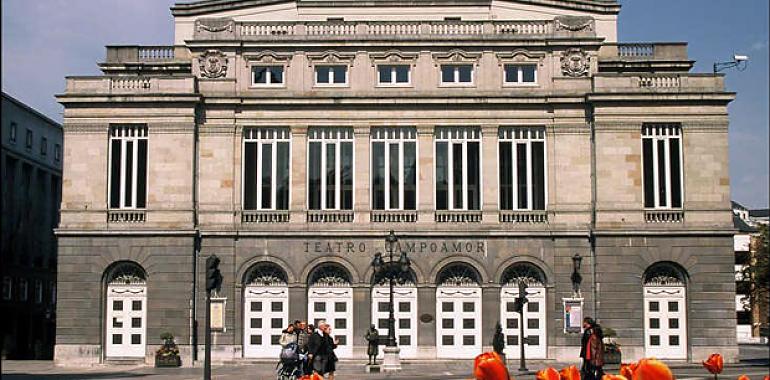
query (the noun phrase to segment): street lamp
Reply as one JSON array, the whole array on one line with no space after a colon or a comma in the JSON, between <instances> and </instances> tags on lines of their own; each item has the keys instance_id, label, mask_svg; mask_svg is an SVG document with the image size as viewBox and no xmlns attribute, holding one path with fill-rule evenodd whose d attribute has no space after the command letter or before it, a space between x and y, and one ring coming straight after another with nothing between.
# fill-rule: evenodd
<instances>
[{"instance_id":1,"label":"street lamp","mask_svg":"<svg viewBox=\"0 0 770 380\"><path fill-rule=\"evenodd\" d=\"M581 267L582 257L577 253L572 257L573 265L573 272L571 278L573 289L574 297L579 298L581 294L580 290L580 286L582 282L582 277L579 272Z\"/></svg>"},{"instance_id":2,"label":"street lamp","mask_svg":"<svg viewBox=\"0 0 770 380\"><path fill-rule=\"evenodd\" d=\"M528 372L526 365L525 352L525 343L528 343L524 333L525 310L525 306L528 301L526 297L527 285L523 279L520 279L518 283L519 294L515 301L514 309L519 312L519 325L520 331L519 335L520 355L520 366L519 371L522 375Z\"/></svg>"},{"instance_id":3,"label":"street lamp","mask_svg":"<svg viewBox=\"0 0 770 380\"><path fill-rule=\"evenodd\" d=\"M385 354L384 370L396 370L400 369L400 362L395 334L394 297L394 283L403 273L407 273L410 269L411 261L408 257L406 252L402 251L399 259L395 261L393 256L396 244L398 240L393 230L391 230L385 240L385 247L389 257L387 262L384 261L381 253L377 252L374 257L371 264L374 271L374 278L379 278L384 277L388 279L389 287L389 302L388 333Z\"/></svg>"}]
</instances>

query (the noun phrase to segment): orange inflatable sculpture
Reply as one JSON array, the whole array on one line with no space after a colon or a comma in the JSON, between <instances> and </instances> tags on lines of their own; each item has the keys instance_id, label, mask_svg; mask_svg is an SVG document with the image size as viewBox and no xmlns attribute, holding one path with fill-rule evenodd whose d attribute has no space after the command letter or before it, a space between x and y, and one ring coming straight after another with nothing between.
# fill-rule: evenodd
<instances>
[{"instance_id":1,"label":"orange inflatable sculpture","mask_svg":"<svg viewBox=\"0 0 770 380\"><path fill-rule=\"evenodd\" d=\"M555 369L550 367L545 369L541 370L536 373L536 380L560 380L561 378L559 372Z\"/></svg>"},{"instance_id":2,"label":"orange inflatable sculpture","mask_svg":"<svg viewBox=\"0 0 770 380\"><path fill-rule=\"evenodd\" d=\"M474 365L473 374L476 380L513 380L508 372L505 364L496 352L487 352L477 356L474 361Z\"/></svg>"}]
</instances>

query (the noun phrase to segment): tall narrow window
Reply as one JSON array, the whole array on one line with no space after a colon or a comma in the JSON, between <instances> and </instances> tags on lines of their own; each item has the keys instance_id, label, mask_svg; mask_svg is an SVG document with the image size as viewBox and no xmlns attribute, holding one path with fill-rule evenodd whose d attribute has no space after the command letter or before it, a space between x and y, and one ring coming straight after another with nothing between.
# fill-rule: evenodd
<instances>
[{"instance_id":1,"label":"tall narrow window","mask_svg":"<svg viewBox=\"0 0 770 380\"><path fill-rule=\"evenodd\" d=\"M9 134L9 139L11 143L15 143L17 139L17 124L16 122L12 122L10 123Z\"/></svg>"},{"instance_id":2,"label":"tall narrow window","mask_svg":"<svg viewBox=\"0 0 770 380\"><path fill-rule=\"evenodd\" d=\"M504 127L499 129L499 156L500 206L501 210L545 210L546 203L545 128L523 127Z\"/></svg>"},{"instance_id":3,"label":"tall narrow window","mask_svg":"<svg viewBox=\"0 0 770 380\"><path fill-rule=\"evenodd\" d=\"M645 208L682 208L682 175L681 164L682 160L681 143L682 136L680 126L675 124L645 124L642 129L642 144L644 179L644 202Z\"/></svg>"},{"instance_id":4,"label":"tall narrow window","mask_svg":"<svg viewBox=\"0 0 770 380\"><path fill-rule=\"evenodd\" d=\"M412 128L373 128L372 133L372 204L374 210L416 210L416 130Z\"/></svg>"},{"instance_id":5,"label":"tall narrow window","mask_svg":"<svg viewBox=\"0 0 770 380\"><path fill-rule=\"evenodd\" d=\"M109 200L110 208L120 209L146 208L147 182L147 158L148 150L147 125L113 125L110 130L110 196Z\"/></svg>"},{"instance_id":6,"label":"tall narrow window","mask_svg":"<svg viewBox=\"0 0 770 380\"><path fill-rule=\"evenodd\" d=\"M308 131L308 208L312 210L352 210L353 204L353 132L351 128L313 128Z\"/></svg>"},{"instance_id":7,"label":"tall narrow window","mask_svg":"<svg viewBox=\"0 0 770 380\"><path fill-rule=\"evenodd\" d=\"M436 204L437 210L480 210L480 152L481 134L479 128L469 127L441 127L436 129Z\"/></svg>"},{"instance_id":8,"label":"tall narrow window","mask_svg":"<svg viewBox=\"0 0 770 380\"><path fill-rule=\"evenodd\" d=\"M290 163L290 134L288 128L249 128L244 130L244 165L243 180L244 184L243 201L243 210L288 210L289 203Z\"/></svg>"}]
</instances>

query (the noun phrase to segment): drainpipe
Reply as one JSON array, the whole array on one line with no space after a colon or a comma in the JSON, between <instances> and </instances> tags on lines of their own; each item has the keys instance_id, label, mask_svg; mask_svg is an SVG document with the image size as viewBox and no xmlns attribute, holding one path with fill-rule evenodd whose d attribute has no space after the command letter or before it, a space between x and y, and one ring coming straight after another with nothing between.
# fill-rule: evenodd
<instances>
[{"instance_id":1,"label":"drainpipe","mask_svg":"<svg viewBox=\"0 0 770 380\"><path fill-rule=\"evenodd\" d=\"M190 307L191 307L190 318L190 342L192 349L192 362L197 361L198 343L197 297L198 279L198 260L201 248L201 235L199 227L198 177L198 170L199 164L198 160L199 154L199 113L196 106L195 124L193 129L194 136L192 178L193 227L194 229L194 240L192 256L192 287Z\"/></svg>"},{"instance_id":2,"label":"drainpipe","mask_svg":"<svg viewBox=\"0 0 770 380\"><path fill-rule=\"evenodd\" d=\"M588 238L590 247L592 288L593 317L598 322L600 321L599 314L599 307L597 277L596 238L595 233L596 225L597 184L596 153L594 106L590 103L586 109L590 134L590 157L591 189L591 215Z\"/></svg>"}]
</instances>

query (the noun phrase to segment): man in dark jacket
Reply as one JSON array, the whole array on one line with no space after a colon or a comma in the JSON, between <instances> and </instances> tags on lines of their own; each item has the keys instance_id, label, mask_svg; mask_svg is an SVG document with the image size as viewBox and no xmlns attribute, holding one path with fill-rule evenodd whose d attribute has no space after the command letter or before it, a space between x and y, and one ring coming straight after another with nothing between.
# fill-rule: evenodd
<instances>
[{"instance_id":1,"label":"man in dark jacket","mask_svg":"<svg viewBox=\"0 0 770 380\"><path fill-rule=\"evenodd\" d=\"M320 321L316 330L310 335L308 342L308 357L311 362L311 366L314 373L323 376L328 372L330 356L329 352L333 353L333 349L329 347L328 341L324 336L324 331L328 328L328 324L324 321Z\"/></svg>"},{"instance_id":2,"label":"man in dark jacket","mask_svg":"<svg viewBox=\"0 0 770 380\"><path fill-rule=\"evenodd\" d=\"M581 378L585 380L590 380L601 379L603 372L602 368L604 363L603 356L603 336L601 327L597 325L593 319L586 317L583 322L583 327L584 331L581 340L581 347L580 356L583 360L583 364L581 370Z\"/></svg>"}]
</instances>

